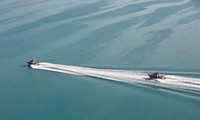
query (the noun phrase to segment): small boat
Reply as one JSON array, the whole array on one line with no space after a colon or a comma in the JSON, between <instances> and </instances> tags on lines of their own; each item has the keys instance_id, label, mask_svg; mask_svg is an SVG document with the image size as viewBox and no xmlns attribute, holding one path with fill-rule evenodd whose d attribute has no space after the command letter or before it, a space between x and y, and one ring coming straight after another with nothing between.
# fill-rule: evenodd
<instances>
[{"instance_id":1,"label":"small boat","mask_svg":"<svg viewBox=\"0 0 200 120\"><path fill-rule=\"evenodd\" d=\"M39 63L38 63L34 60L29 60L28 62L27 60L28 66L35 65L39 65Z\"/></svg>"},{"instance_id":2,"label":"small boat","mask_svg":"<svg viewBox=\"0 0 200 120\"><path fill-rule=\"evenodd\" d=\"M149 79L166 79L166 77L162 75L160 75L157 71L156 73L150 74L147 75L151 78Z\"/></svg>"}]
</instances>

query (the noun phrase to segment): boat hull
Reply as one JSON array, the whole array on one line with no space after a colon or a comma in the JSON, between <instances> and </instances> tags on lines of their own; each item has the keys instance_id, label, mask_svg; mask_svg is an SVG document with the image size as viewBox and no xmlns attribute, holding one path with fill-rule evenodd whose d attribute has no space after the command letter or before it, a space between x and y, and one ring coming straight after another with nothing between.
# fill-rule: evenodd
<instances>
[{"instance_id":1,"label":"boat hull","mask_svg":"<svg viewBox=\"0 0 200 120\"><path fill-rule=\"evenodd\" d=\"M166 79L166 77L162 76L157 76L150 74L147 75L151 78L149 79Z\"/></svg>"},{"instance_id":2,"label":"boat hull","mask_svg":"<svg viewBox=\"0 0 200 120\"><path fill-rule=\"evenodd\" d=\"M27 61L29 67L31 67L31 65L38 65L40 64L36 62L33 60L29 60L31 61Z\"/></svg>"}]
</instances>

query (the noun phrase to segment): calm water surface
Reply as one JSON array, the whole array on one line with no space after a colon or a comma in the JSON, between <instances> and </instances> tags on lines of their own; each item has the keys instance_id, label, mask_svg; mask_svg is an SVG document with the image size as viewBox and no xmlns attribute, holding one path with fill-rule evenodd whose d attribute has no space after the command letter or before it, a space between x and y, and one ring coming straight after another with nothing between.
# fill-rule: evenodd
<instances>
[{"instance_id":1,"label":"calm water surface","mask_svg":"<svg viewBox=\"0 0 200 120\"><path fill-rule=\"evenodd\" d=\"M72 75L31 69L26 66L26 60L33 59L40 61L55 63L98 68L106 68L115 69L152 71L171 71L174 76L177 71L191 77L200 78L200 53L200 0L162 0L92 0L88 1L82 0L58 0L54 1L42 0L1 0L0 5L0 63L1 67L0 72L0 119L5 120L115 120L200 120L200 91L177 90L153 87L134 84L120 83L96 78ZM192 73L196 73L195 77Z\"/></svg>"}]
</instances>

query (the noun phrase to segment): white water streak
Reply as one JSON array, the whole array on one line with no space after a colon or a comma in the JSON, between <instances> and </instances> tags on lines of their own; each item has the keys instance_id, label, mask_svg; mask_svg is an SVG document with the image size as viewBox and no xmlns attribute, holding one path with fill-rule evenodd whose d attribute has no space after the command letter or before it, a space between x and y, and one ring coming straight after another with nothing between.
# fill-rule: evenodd
<instances>
[{"instance_id":1,"label":"white water streak","mask_svg":"<svg viewBox=\"0 0 200 120\"><path fill-rule=\"evenodd\" d=\"M67 65L56 64L41 62L38 66L36 65L31 65L32 68L37 69L45 70L50 71L65 73L70 74L81 75L86 76L99 78L116 81L128 83L137 83L141 84L150 85L161 87L166 87L168 88L179 89L198 90L199 92L200 88L200 79L196 78L183 77L171 75L166 75L167 79L160 79L150 80L146 74L147 73L142 72L127 70L120 70L104 69L100 69L83 67Z\"/></svg>"}]
</instances>

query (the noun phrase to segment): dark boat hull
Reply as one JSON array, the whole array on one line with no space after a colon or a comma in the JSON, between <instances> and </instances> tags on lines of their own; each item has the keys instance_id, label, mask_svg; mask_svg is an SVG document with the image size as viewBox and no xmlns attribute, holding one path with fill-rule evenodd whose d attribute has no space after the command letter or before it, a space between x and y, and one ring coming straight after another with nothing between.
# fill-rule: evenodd
<instances>
[{"instance_id":1,"label":"dark boat hull","mask_svg":"<svg viewBox=\"0 0 200 120\"><path fill-rule=\"evenodd\" d=\"M166 79L166 77L162 76L157 76L150 74L147 75L151 78L149 79Z\"/></svg>"},{"instance_id":2,"label":"dark boat hull","mask_svg":"<svg viewBox=\"0 0 200 120\"><path fill-rule=\"evenodd\" d=\"M40 64L36 62L33 60L29 60L31 61L27 61L28 65L29 66L34 65L38 65Z\"/></svg>"}]
</instances>

